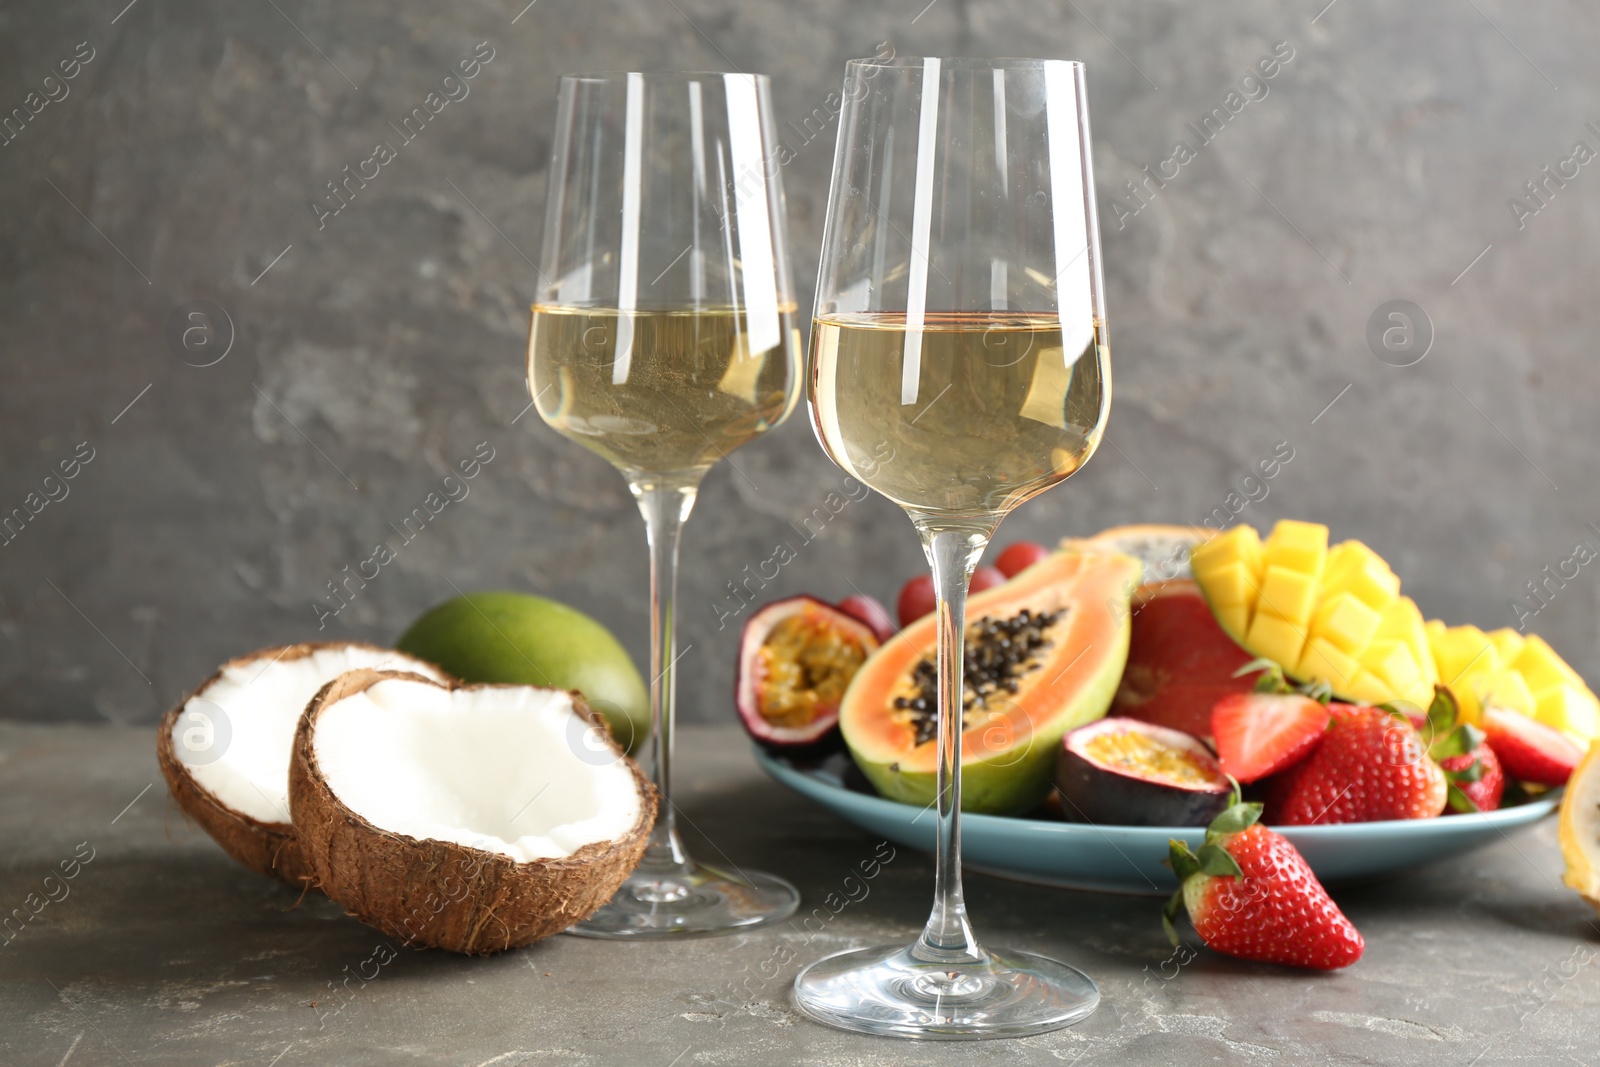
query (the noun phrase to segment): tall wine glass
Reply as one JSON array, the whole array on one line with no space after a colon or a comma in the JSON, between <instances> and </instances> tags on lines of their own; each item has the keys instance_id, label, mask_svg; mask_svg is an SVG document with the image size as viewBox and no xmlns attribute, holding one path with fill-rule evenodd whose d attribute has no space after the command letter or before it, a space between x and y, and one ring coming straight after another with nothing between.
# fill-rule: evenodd
<instances>
[{"instance_id":1,"label":"tall wine glass","mask_svg":"<svg viewBox=\"0 0 1600 1067\"><path fill-rule=\"evenodd\" d=\"M661 795L660 812L642 863L609 903L571 931L596 937L641 938L705 934L777 920L795 911L799 893L787 881L763 873L705 868L689 858L677 833L671 786L676 654L674 602L680 533L704 475L719 459L785 420L799 398L801 358L786 253L783 207L766 77L732 73L619 73L565 76L560 79L538 297L533 304L528 349L528 383L541 417L557 431L606 458L622 473L643 514L651 552L651 771Z\"/></svg>"},{"instance_id":2,"label":"tall wine glass","mask_svg":"<svg viewBox=\"0 0 1600 1067\"><path fill-rule=\"evenodd\" d=\"M1099 991L1082 972L1042 956L980 947L968 922L961 882L959 820L965 606L969 577L1000 520L1015 507L1070 476L1098 446L1109 408L1110 377L1082 64L1050 60L924 58L848 64L812 330L811 411L817 436L835 463L909 512L932 568L937 598L937 764L936 884L932 915L915 943L843 952L812 964L795 980L796 1003L810 1016L843 1029L920 1038L1014 1037L1064 1027L1094 1011ZM974 695L974 731L982 731L982 698Z\"/></svg>"}]
</instances>

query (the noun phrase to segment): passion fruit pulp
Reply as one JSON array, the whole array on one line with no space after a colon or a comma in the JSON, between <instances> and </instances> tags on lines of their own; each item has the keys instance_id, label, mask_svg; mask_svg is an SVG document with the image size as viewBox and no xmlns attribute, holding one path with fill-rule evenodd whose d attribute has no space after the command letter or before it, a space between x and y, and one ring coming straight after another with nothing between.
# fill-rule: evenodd
<instances>
[{"instance_id":1,"label":"passion fruit pulp","mask_svg":"<svg viewBox=\"0 0 1600 1067\"><path fill-rule=\"evenodd\" d=\"M853 677L880 642L871 628L841 610L805 594L768 604L750 618L743 630L736 688L736 705L741 721L754 740L770 750L794 755L826 751L836 746L839 705Z\"/></svg>"},{"instance_id":2,"label":"passion fruit pulp","mask_svg":"<svg viewBox=\"0 0 1600 1067\"><path fill-rule=\"evenodd\" d=\"M1062 798L1063 816L1069 821L1138 826L1205 826L1228 805L1233 788L1206 745L1184 732L1126 718L1112 716L1067 733L1058 759L1056 782Z\"/></svg>"}]
</instances>

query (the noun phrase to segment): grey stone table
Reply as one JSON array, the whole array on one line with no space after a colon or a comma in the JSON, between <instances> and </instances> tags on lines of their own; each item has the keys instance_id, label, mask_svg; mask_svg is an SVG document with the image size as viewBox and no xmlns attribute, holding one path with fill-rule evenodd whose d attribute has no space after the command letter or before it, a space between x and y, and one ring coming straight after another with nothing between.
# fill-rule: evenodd
<instances>
[{"instance_id":1,"label":"grey stone table","mask_svg":"<svg viewBox=\"0 0 1600 1067\"><path fill-rule=\"evenodd\" d=\"M986 939L1061 956L1093 974L1105 995L1100 1011L1076 1028L1033 1039L975 1044L919 1044L838 1034L797 1017L788 1000L789 983L802 963L849 945L910 939L924 916L932 883L929 858L904 848L863 889L844 880L881 850L878 842L764 778L735 728L683 730L680 805L700 854L778 872L796 882L826 921L675 944L613 944L560 936L524 950L478 959L404 950L382 967L371 961L383 938L321 897L298 894L238 867L174 808L157 773L151 729L0 724L0 909L12 916L0 947L0 1064L227 1064L290 1067L305 1064L621 1064L657 1067L709 1065L1116 1064L1592 1064L1600 1062L1600 937L1590 909L1560 885L1553 821L1473 855L1394 881L1339 893L1339 901L1368 939L1366 958L1343 974L1313 975L1235 961L1204 951L1179 968L1162 939L1155 900L1052 890L973 875L968 895ZM44 881L64 864L76 877Z\"/></svg>"}]
</instances>

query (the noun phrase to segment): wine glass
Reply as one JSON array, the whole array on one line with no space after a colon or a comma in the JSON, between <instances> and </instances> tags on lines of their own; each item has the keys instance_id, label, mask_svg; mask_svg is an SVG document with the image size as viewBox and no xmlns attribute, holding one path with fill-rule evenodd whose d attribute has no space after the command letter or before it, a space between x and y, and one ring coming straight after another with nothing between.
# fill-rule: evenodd
<instances>
[{"instance_id":1,"label":"wine glass","mask_svg":"<svg viewBox=\"0 0 1600 1067\"><path fill-rule=\"evenodd\" d=\"M1099 991L1081 971L1035 954L980 947L967 918L961 882L959 820L965 606L969 577L1000 520L1013 508L1070 476L1097 448L1109 409L1110 375L1082 64L1058 60L921 58L848 63L817 291L809 397L815 432L833 462L909 512L932 568L937 601L937 790L935 901L927 926L914 944L847 951L815 962L795 979L796 1003L808 1016L846 1030L919 1038L1017 1037L1067 1026L1094 1011ZM984 697L970 690L974 731L981 731Z\"/></svg>"},{"instance_id":2,"label":"wine glass","mask_svg":"<svg viewBox=\"0 0 1600 1067\"><path fill-rule=\"evenodd\" d=\"M674 602L680 533L706 471L729 453L784 421L797 402L801 376L800 343L786 257L785 230L767 78L741 73L628 73L568 75L560 78L538 296L532 307L528 347L528 384L542 419L557 431L606 458L622 473L644 517L650 550L652 773L662 804L643 861L608 903L570 932L598 937L643 938L706 934L778 920L793 914L800 896L791 884L770 874L704 867L689 858L678 836L671 787L676 652Z\"/></svg>"}]
</instances>

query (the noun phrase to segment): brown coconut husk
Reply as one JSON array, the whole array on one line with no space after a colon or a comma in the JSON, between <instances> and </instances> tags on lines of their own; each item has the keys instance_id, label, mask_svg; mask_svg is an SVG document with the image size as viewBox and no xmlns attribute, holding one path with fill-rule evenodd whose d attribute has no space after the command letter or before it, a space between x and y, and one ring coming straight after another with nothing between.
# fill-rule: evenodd
<instances>
[{"instance_id":1,"label":"brown coconut husk","mask_svg":"<svg viewBox=\"0 0 1600 1067\"><path fill-rule=\"evenodd\" d=\"M443 841L419 839L382 829L343 804L326 781L317 762L313 741L318 719L331 706L387 678L438 684L409 673L363 669L346 673L324 687L311 702L296 734L290 773L291 811L306 864L325 894L345 907L348 913L404 943L469 954L486 954L526 945L559 932L590 915L609 900L642 858L657 811L657 794L638 767L611 738L604 721L575 691L571 693L576 712L598 727L598 733L628 767L644 801L636 824L619 839L588 844L567 857L520 862L504 855ZM453 684L450 689L514 688L501 686Z\"/></svg>"},{"instance_id":2,"label":"brown coconut husk","mask_svg":"<svg viewBox=\"0 0 1600 1067\"><path fill-rule=\"evenodd\" d=\"M197 781L177 753L172 738L174 725L189 701L204 694L230 668L256 663L289 662L304 658L320 650L356 648L393 655L393 650L363 642L305 642L265 648L229 661L169 710L160 721L157 750L158 762L172 796L185 817L197 823L235 860L252 870L303 889L312 877L301 853L295 829L290 821L264 822L231 808Z\"/></svg>"}]
</instances>

